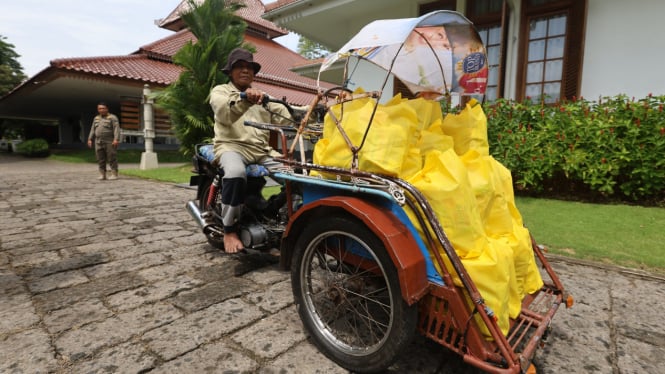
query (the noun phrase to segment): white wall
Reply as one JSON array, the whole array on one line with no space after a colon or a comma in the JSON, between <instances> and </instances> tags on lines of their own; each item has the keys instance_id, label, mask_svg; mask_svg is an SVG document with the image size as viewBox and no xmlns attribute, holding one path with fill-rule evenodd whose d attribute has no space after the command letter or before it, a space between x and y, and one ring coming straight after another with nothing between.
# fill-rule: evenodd
<instances>
[{"instance_id":1,"label":"white wall","mask_svg":"<svg viewBox=\"0 0 665 374\"><path fill-rule=\"evenodd\" d=\"M646 97L649 93L665 95L665 0L589 0L588 8L581 93L587 100L596 100L602 96L612 96L622 93L639 98Z\"/></svg>"},{"instance_id":2,"label":"white wall","mask_svg":"<svg viewBox=\"0 0 665 374\"><path fill-rule=\"evenodd\" d=\"M509 13L508 28L508 34L506 49L506 73L503 91L504 98L515 99L517 92L517 88L516 86L519 48L520 38L519 34L520 26L521 2L520 0L508 0Z\"/></svg>"}]
</instances>

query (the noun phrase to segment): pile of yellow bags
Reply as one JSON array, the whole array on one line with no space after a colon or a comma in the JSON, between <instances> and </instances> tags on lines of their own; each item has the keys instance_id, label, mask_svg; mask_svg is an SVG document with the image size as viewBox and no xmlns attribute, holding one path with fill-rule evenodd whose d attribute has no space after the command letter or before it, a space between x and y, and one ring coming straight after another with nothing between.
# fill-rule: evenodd
<instances>
[{"instance_id":1,"label":"pile of yellow bags","mask_svg":"<svg viewBox=\"0 0 665 374\"><path fill-rule=\"evenodd\" d=\"M488 306L493 310L503 334L508 334L509 318L516 318L519 314L523 297L540 289L543 285L531 246L530 236L515 205L510 172L490 155L487 138L487 120L481 106L474 99L458 114L447 114L444 118L438 102L422 99L407 100L398 95L388 102L378 106L364 146L359 153L359 170L399 177L412 184L427 197L452 245ZM325 120L323 137L317 143L314 152L314 162L323 165L350 168L352 155L347 144L329 114ZM360 145L375 104L373 99L365 98L334 106L331 110L354 145ZM449 263L447 263L457 285L462 285ZM407 211L415 226L420 227L411 212ZM484 324L480 323L480 328L485 334L489 334ZM438 248L446 262L448 261L442 248Z\"/></svg>"}]
</instances>

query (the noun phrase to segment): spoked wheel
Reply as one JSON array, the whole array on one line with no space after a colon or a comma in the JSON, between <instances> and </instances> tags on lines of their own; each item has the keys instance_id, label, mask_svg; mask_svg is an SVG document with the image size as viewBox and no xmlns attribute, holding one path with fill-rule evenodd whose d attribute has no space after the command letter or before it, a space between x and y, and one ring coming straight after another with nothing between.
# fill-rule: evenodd
<instances>
[{"instance_id":1,"label":"spoked wheel","mask_svg":"<svg viewBox=\"0 0 665 374\"><path fill-rule=\"evenodd\" d=\"M355 372L375 372L387 368L413 337L417 319L416 305L409 306L402 300L397 272L382 242L365 226L359 221L344 217L331 217L313 222L306 227L296 244L292 266L292 287L299 314L306 329L319 349L328 357L342 367Z\"/></svg>"},{"instance_id":2,"label":"spoked wheel","mask_svg":"<svg viewBox=\"0 0 665 374\"><path fill-rule=\"evenodd\" d=\"M209 193L211 186L211 181L207 181L201 190L202 192L198 199L199 204L199 208L201 212L205 212L214 208L208 207L206 203L207 197ZM224 236L210 232L205 234L206 238L209 244L215 248L224 250ZM221 194L216 198L221 200Z\"/></svg>"}]
</instances>

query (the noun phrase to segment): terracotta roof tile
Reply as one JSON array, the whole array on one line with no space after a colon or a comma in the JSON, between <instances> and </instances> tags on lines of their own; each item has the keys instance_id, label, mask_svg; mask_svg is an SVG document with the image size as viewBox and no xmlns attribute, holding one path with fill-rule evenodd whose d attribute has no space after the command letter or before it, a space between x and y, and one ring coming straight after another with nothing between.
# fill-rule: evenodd
<instances>
[{"instance_id":1,"label":"terracotta roof tile","mask_svg":"<svg viewBox=\"0 0 665 374\"><path fill-rule=\"evenodd\" d=\"M274 23L264 19L262 17L265 11L265 5L259 0L244 0L246 7L240 9L236 14L248 22L253 24L258 25L270 31L271 37L287 35L288 31L275 25Z\"/></svg>"},{"instance_id":2,"label":"terracotta roof tile","mask_svg":"<svg viewBox=\"0 0 665 374\"><path fill-rule=\"evenodd\" d=\"M176 65L169 63L151 59L144 55L138 54L137 55L76 58L68 58L52 60L51 66L62 70L92 74L108 77L121 78L158 84L163 85L167 85L176 80L183 69Z\"/></svg>"},{"instance_id":3,"label":"terracotta roof tile","mask_svg":"<svg viewBox=\"0 0 665 374\"><path fill-rule=\"evenodd\" d=\"M309 93L289 88L272 85L263 83L259 81L255 81L252 86L266 93L275 98L281 99L285 98L287 102L293 105L299 105L303 106L311 103L314 97L314 93Z\"/></svg>"},{"instance_id":4,"label":"terracotta roof tile","mask_svg":"<svg viewBox=\"0 0 665 374\"><path fill-rule=\"evenodd\" d=\"M191 41L195 42L197 40L195 36L186 29L184 29L173 34L141 47L135 54L144 53L148 55L151 58L169 62L172 62L172 58L187 42Z\"/></svg>"},{"instance_id":5,"label":"terracotta roof tile","mask_svg":"<svg viewBox=\"0 0 665 374\"><path fill-rule=\"evenodd\" d=\"M309 60L274 41L246 35L245 41L252 44L256 47L255 60L263 66L256 79L272 81L279 84L296 86L311 90L316 90L316 80L302 76L290 70L294 66L305 63Z\"/></svg>"},{"instance_id":6,"label":"terracotta roof tile","mask_svg":"<svg viewBox=\"0 0 665 374\"><path fill-rule=\"evenodd\" d=\"M187 1L182 1L168 16L158 21L158 26L164 28L168 28L169 24L173 23L179 19L181 14L187 11L189 8Z\"/></svg>"},{"instance_id":7,"label":"terracotta roof tile","mask_svg":"<svg viewBox=\"0 0 665 374\"><path fill-rule=\"evenodd\" d=\"M259 0L240 0L246 6L239 10L236 14L247 22L251 28L258 28L267 32L270 37L274 37L286 35L288 31L267 20L263 19L262 16L265 11L265 5ZM189 5L187 1L183 0L167 17L159 21L158 26L165 28L170 28L172 25L177 24L180 18L180 14L187 12L189 9ZM198 3L202 2L204 0L196 0ZM227 0L237 2L238 0ZM180 27L185 27L184 25L180 25Z\"/></svg>"}]
</instances>

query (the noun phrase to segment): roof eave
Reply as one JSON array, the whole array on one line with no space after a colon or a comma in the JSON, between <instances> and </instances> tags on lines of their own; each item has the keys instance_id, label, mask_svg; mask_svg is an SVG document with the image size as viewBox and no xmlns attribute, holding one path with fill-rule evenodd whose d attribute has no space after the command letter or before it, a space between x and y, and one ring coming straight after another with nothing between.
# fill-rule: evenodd
<instances>
[{"instance_id":1,"label":"roof eave","mask_svg":"<svg viewBox=\"0 0 665 374\"><path fill-rule=\"evenodd\" d=\"M311 2L311 0L297 0L285 5L279 5L279 2L277 2L266 5L266 10L263 16L264 20L265 19L271 20L271 17L278 17L285 13L288 13L294 10Z\"/></svg>"}]
</instances>

